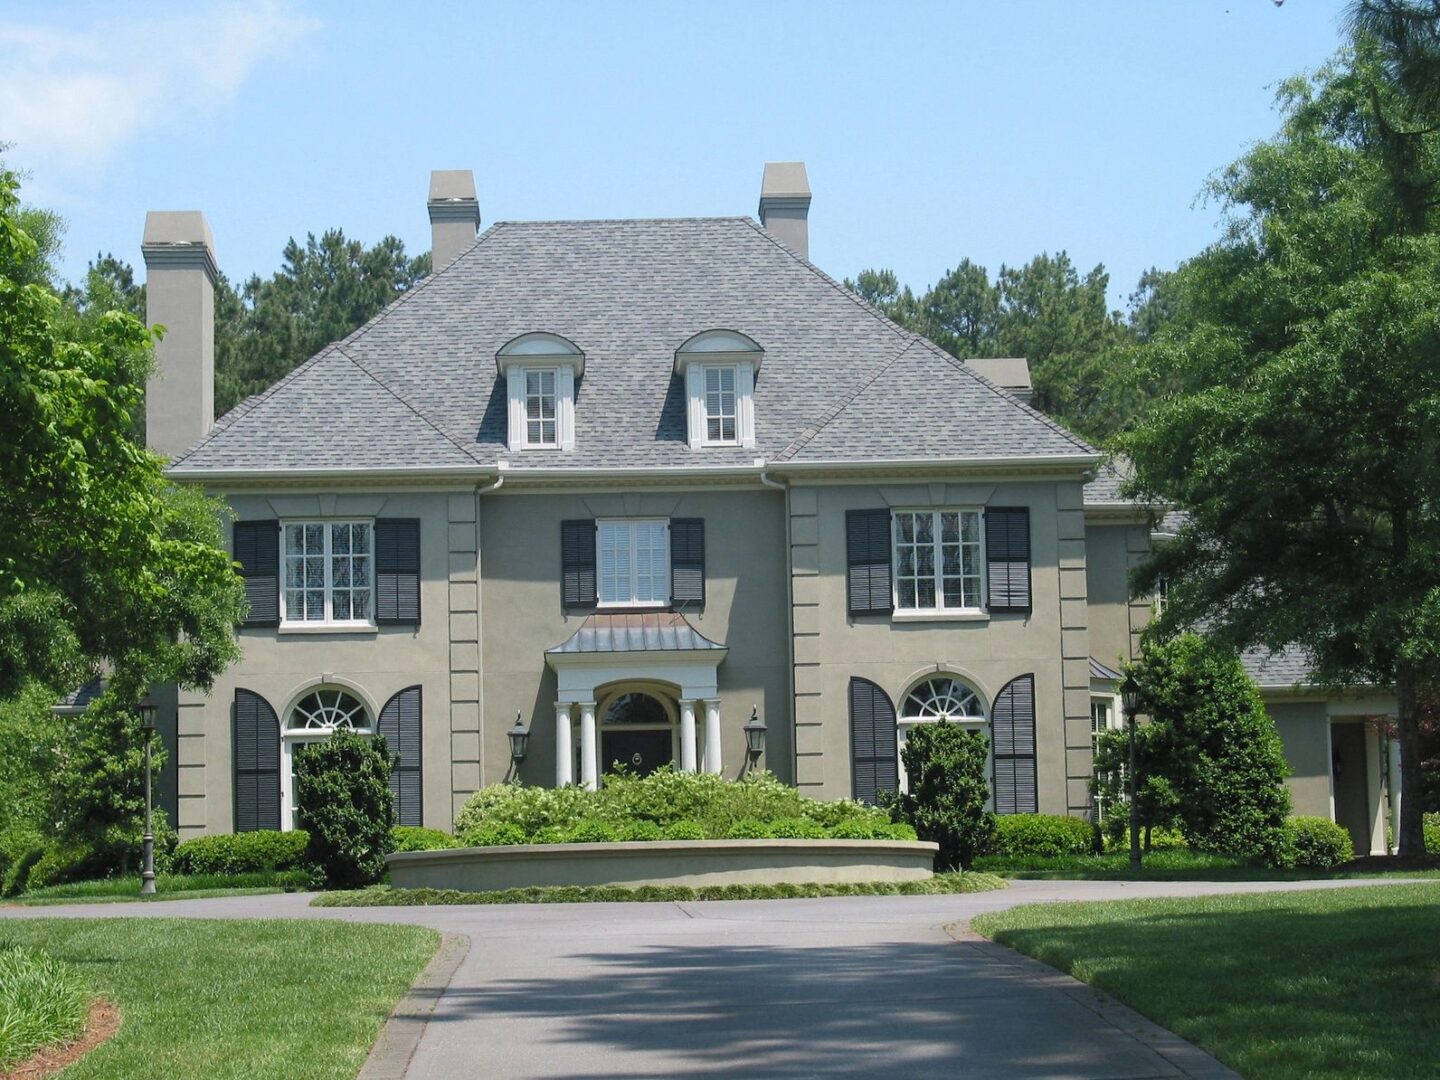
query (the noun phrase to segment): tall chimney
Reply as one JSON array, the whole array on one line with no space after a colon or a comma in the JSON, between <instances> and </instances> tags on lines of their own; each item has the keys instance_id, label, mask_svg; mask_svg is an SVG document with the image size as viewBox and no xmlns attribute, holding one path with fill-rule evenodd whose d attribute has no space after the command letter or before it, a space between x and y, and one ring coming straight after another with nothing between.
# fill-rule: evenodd
<instances>
[{"instance_id":1,"label":"tall chimney","mask_svg":"<svg viewBox=\"0 0 1440 1080\"><path fill-rule=\"evenodd\" d=\"M777 239L788 246L803 258L808 259L808 213L811 195L804 162L767 162L764 167L761 196L759 203L759 217L761 225Z\"/></svg>"},{"instance_id":2,"label":"tall chimney","mask_svg":"<svg viewBox=\"0 0 1440 1080\"><path fill-rule=\"evenodd\" d=\"M166 334L155 346L156 367L147 384L146 401L147 442L155 452L175 459L197 443L214 423L214 288L217 272L212 232L202 211L149 211L146 218L141 250L146 268L147 326L164 325Z\"/></svg>"},{"instance_id":3,"label":"tall chimney","mask_svg":"<svg viewBox=\"0 0 1440 1080\"><path fill-rule=\"evenodd\" d=\"M434 170L431 174L427 208L432 227L432 272L445 266L474 243L481 219L473 173L471 170Z\"/></svg>"}]
</instances>

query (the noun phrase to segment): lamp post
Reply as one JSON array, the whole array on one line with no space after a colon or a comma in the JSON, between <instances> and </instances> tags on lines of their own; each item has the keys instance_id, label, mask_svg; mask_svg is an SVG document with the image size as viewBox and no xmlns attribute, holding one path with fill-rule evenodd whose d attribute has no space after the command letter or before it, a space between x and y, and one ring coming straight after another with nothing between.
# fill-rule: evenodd
<instances>
[{"instance_id":1,"label":"lamp post","mask_svg":"<svg viewBox=\"0 0 1440 1080\"><path fill-rule=\"evenodd\" d=\"M512 775L518 774L518 767L527 755L530 733L527 727L523 724L520 712L517 711L515 724L506 732L509 740L512 763Z\"/></svg>"},{"instance_id":2,"label":"lamp post","mask_svg":"<svg viewBox=\"0 0 1440 1080\"><path fill-rule=\"evenodd\" d=\"M1121 687L1122 706L1126 716L1128 731L1128 757L1127 786L1129 802L1129 819L1130 849L1129 868L1132 873L1138 873L1142 867L1137 796L1137 756L1136 719L1140 706L1139 687L1128 673Z\"/></svg>"},{"instance_id":3,"label":"lamp post","mask_svg":"<svg viewBox=\"0 0 1440 1080\"><path fill-rule=\"evenodd\" d=\"M758 706L752 705L752 715L743 728L745 734L748 754L747 771L756 765L764 751L767 733L767 726L758 714Z\"/></svg>"},{"instance_id":4,"label":"lamp post","mask_svg":"<svg viewBox=\"0 0 1440 1080\"><path fill-rule=\"evenodd\" d=\"M147 698L138 705L145 750L145 819L142 843L142 866L140 895L154 895L156 891L154 864L153 807L152 792L152 744L156 726L156 706Z\"/></svg>"}]
</instances>

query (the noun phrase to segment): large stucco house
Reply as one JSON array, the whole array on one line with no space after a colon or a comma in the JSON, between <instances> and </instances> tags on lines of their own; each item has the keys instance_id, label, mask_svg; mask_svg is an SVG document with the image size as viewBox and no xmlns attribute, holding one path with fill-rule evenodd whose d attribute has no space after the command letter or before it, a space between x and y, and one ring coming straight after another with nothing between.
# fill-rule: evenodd
<instances>
[{"instance_id":1,"label":"large stucco house","mask_svg":"<svg viewBox=\"0 0 1440 1080\"><path fill-rule=\"evenodd\" d=\"M163 798L183 835L290 826L292 748L340 727L385 734L400 759L394 781L400 821L446 828L474 790L514 775L531 784L594 783L613 762L737 774L757 763L815 797L870 797L901 782L897 751L911 725L942 717L988 730L995 810L1089 815L1092 739L1096 728L1119 723L1116 668L1134 652L1152 601L1129 596L1127 574L1158 534L1152 511L1123 500L1100 452L1029 406L1024 361L960 361L880 315L807 260L810 192L803 164L766 165L758 218L501 222L477 235L481 214L470 172L432 174L433 274L382 313L225 417L213 419L213 238L200 212L152 212L143 234L150 322L167 326L147 404L148 436L178 482L203 485L234 509L228 532L251 600L241 659L207 694L161 694L161 726L172 749ZM1394 703L1306 696L1288 668L1271 696L1293 765L1297 812L1340 815L1363 848L1384 843L1386 747L1373 721ZM763 761L749 761L744 726L755 714L767 727ZM507 734L518 723L530 733L525 759L513 763Z\"/></svg>"}]
</instances>

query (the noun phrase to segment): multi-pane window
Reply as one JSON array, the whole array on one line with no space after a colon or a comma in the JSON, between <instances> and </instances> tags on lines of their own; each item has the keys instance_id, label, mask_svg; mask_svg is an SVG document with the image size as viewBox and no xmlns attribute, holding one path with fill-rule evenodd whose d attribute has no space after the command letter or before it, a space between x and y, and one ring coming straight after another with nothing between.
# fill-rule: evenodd
<instances>
[{"instance_id":1,"label":"multi-pane window","mask_svg":"<svg viewBox=\"0 0 1440 1080\"><path fill-rule=\"evenodd\" d=\"M554 369L534 369L525 371L525 445L530 446L558 446L558 432L556 384L557 373Z\"/></svg>"},{"instance_id":2,"label":"multi-pane window","mask_svg":"<svg viewBox=\"0 0 1440 1080\"><path fill-rule=\"evenodd\" d=\"M893 516L896 610L965 611L982 607L982 568L980 512L967 510L897 511Z\"/></svg>"},{"instance_id":3,"label":"multi-pane window","mask_svg":"<svg viewBox=\"0 0 1440 1080\"><path fill-rule=\"evenodd\" d=\"M373 618L373 525L369 522L286 522L284 526L284 581L282 620L287 623L370 623Z\"/></svg>"},{"instance_id":4,"label":"multi-pane window","mask_svg":"<svg viewBox=\"0 0 1440 1080\"><path fill-rule=\"evenodd\" d=\"M652 606L669 604L670 598L670 578L668 524L665 520L601 520L597 526L598 584L598 601L601 606Z\"/></svg>"},{"instance_id":5,"label":"multi-pane window","mask_svg":"<svg viewBox=\"0 0 1440 1080\"><path fill-rule=\"evenodd\" d=\"M1099 736L1110 729L1111 704L1103 699L1091 699L1092 753L1098 749Z\"/></svg>"},{"instance_id":6,"label":"multi-pane window","mask_svg":"<svg viewBox=\"0 0 1440 1080\"><path fill-rule=\"evenodd\" d=\"M733 366L705 366L704 371L704 396L705 438L707 443L733 443L737 441L738 409L736 391L737 369Z\"/></svg>"}]
</instances>

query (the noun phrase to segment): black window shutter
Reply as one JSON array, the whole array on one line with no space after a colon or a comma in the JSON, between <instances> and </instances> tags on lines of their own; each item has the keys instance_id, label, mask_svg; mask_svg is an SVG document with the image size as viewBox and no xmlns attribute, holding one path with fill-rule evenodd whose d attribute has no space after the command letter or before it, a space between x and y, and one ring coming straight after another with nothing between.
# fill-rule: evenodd
<instances>
[{"instance_id":1,"label":"black window shutter","mask_svg":"<svg viewBox=\"0 0 1440 1080\"><path fill-rule=\"evenodd\" d=\"M874 805L881 791L895 791L898 787L896 712L893 705L881 687L868 680L852 676L849 685L850 718L852 739L852 782L854 799Z\"/></svg>"},{"instance_id":2,"label":"black window shutter","mask_svg":"<svg viewBox=\"0 0 1440 1080\"><path fill-rule=\"evenodd\" d=\"M671 599L674 606L703 607L705 602L705 561L704 520L696 518L672 518L669 523L671 574Z\"/></svg>"},{"instance_id":3,"label":"black window shutter","mask_svg":"<svg viewBox=\"0 0 1440 1080\"><path fill-rule=\"evenodd\" d=\"M985 518L988 599L991 612L1030 612L1032 608L1031 591L1029 509L1024 507L1014 508L986 508Z\"/></svg>"},{"instance_id":4,"label":"black window shutter","mask_svg":"<svg viewBox=\"0 0 1440 1080\"><path fill-rule=\"evenodd\" d=\"M418 519L382 518L375 521L375 552L376 620L378 625L420 625L420 523Z\"/></svg>"},{"instance_id":5,"label":"black window shutter","mask_svg":"<svg viewBox=\"0 0 1440 1080\"><path fill-rule=\"evenodd\" d=\"M1026 674L1011 681L997 694L991 714L995 812L999 814L1038 813L1038 788L1036 766L1036 728L1034 675Z\"/></svg>"},{"instance_id":6,"label":"black window shutter","mask_svg":"<svg viewBox=\"0 0 1440 1080\"><path fill-rule=\"evenodd\" d=\"M562 603L565 608L592 607L597 603L596 560L596 522L592 519L562 521Z\"/></svg>"},{"instance_id":7,"label":"black window shutter","mask_svg":"<svg viewBox=\"0 0 1440 1080\"><path fill-rule=\"evenodd\" d=\"M846 512L848 609L851 614L890 613L894 607L891 580L891 515L888 509L873 510L851 510Z\"/></svg>"},{"instance_id":8,"label":"black window shutter","mask_svg":"<svg viewBox=\"0 0 1440 1080\"><path fill-rule=\"evenodd\" d=\"M280 794L280 727L275 711L265 699L247 689L236 689L233 708L234 802L234 827L236 832L279 829L281 825Z\"/></svg>"},{"instance_id":9,"label":"black window shutter","mask_svg":"<svg viewBox=\"0 0 1440 1080\"><path fill-rule=\"evenodd\" d=\"M279 626L279 581L280 565L279 542L280 526L277 520L251 521L236 521L233 531L234 560L240 564L249 610L242 626Z\"/></svg>"},{"instance_id":10,"label":"black window shutter","mask_svg":"<svg viewBox=\"0 0 1440 1080\"><path fill-rule=\"evenodd\" d=\"M378 734L386 739L389 752L393 759L390 782L396 825L422 825L422 780L421 757L422 736L421 713L421 686L412 686L398 692L382 708L377 726Z\"/></svg>"}]
</instances>

